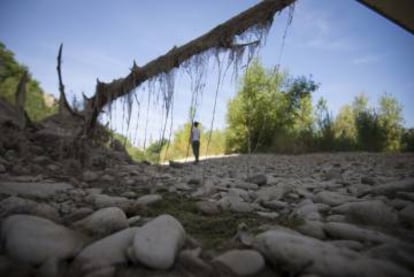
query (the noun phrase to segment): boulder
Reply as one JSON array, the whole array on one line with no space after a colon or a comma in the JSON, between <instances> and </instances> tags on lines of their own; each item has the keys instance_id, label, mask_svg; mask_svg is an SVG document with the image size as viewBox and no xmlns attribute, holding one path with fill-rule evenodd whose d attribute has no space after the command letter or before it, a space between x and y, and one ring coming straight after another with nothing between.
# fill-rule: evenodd
<instances>
[{"instance_id":1,"label":"boulder","mask_svg":"<svg viewBox=\"0 0 414 277\"><path fill-rule=\"evenodd\" d=\"M291 216L294 217L303 219L308 220L320 220L321 218L321 216L318 211L318 206L313 203L308 203L310 204L301 205L292 212Z\"/></svg>"},{"instance_id":2,"label":"boulder","mask_svg":"<svg viewBox=\"0 0 414 277\"><path fill-rule=\"evenodd\" d=\"M247 178L246 177L246 182L247 182L259 185L259 186L263 186L267 184L267 176L263 174L258 174L251 176Z\"/></svg>"},{"instance_id":3,"label":"boulder","mask_svg":"<svg viewBox=\"0 0 414 277\"><path fill-rule=\"evenodd\" d=\"M98 180L99 176L98 173L95 172L90 170L85 170L82 175L82 179L87 182L92 182Z\"/></svg>"},{"instance_id":4,"label":"boulder","mask_svg":"<svg viewBox=\"0 0 414 277\"><path fill-rule=\"evenodd\" d=\"M27 199L19 198L21 197L10 196L0 202L0 219L10 215L15 214L29 214L34 215L52 220L56 222L60 221L59 213L57 209L47 204L43 203L39 203L35 201Z\"/></svg>"},{"instance_id":5,"label":"boulder","mask_svg":"<svg viewBox=\"0 0 414 277\"><path fill-rule=\"evenodd\" d=\"M202 213L206 215L215 215L220 213L220 210L217 203L214 201L200 201L196 203L197 210L198 209Z\"/></svg>"},{"instance_id":6,"label":"boulder","mask_svg":"<svg viewBox=\"0 0 414 277\"><path fill-rule=\"evenodd\" d=\"M186 235L185 236L185 231L181 224L173 217L169 215L161 215L156 218L137 230L134 236L133 247L129 252L132 259L154 269L168 269L173 265L177 254L184 244Z\"/></svg>"},{"instance_id":7,"label":"boulder","mask_svg":"<svg viewBox=\"0 0 414 277\"><path fill-rule=\"evenodd\" d=\"M148 194L150 195L146 195L142 196L136 200L136 204L139 205L144 206L148 206L158 202L162 200L162 196L157 194Z\"/></svg>"},{"instance_id":8,"label":"boulder","mask_svg":"<svg viewBox=\"0 0 414 277\"><path fill-rule=\"evenodd\" d=\"M398 239L389 236L378 231L372 230L354 225L346 223L334 222L329 222L324 225L325 231L330 237L338 239L351 240L359 241L365 243L377 244L389 242L397 242Z\"/></svg>"},{"instance_id":9,"label":"boulder","mask_svg":"<svg viewBox=\"0 0 414 277\"><path fill-rule=\"evenodd\" d=\"M263 270L265 266L265 262L263 256L258 252L254 250L230 250L219 256L214 258L213 262L220 263L227 267L238 276L251 276L259 273Z\"/></svg>"},{"instance_id":10,"label":"boulder","mask_svg":"<svg viewBox=\"0 0 414 277\"><path fill-rule=\"evenodd\" d=\"M335 206L343 204L352 201L357 200L353 197L348 195L341 194L336 192L328 191L322 191L318 193L317 193L314 199L315 202L322 203L332 206Z\"/></svg>"},{"instance_id":11,"label":"boulder","mask_svg":"<svg viewBox=\"0 0 414 277\"><path fill-rule=\"evenodd\" d=\"M382 226L393 226L398 224L398 216L395 210L386 205L380 200L370 200L368 201L354 202L343 204L332 209L333 212L336 213L344 214L347 221L359 224L367 225Z\"/></svg>"},{"instance_id":12,"label":"boulder","mask_svg":"<svg viewBox=\"0 0 414 277\"><path fill-rule=\"evenodd\" d=\"M326 239L326 235L324 230L323 227L324 224L322 222L310 220L306 220L303 224L299 225L296 229L298 231L302 234L308 236L323 240L324 239Z\"/></svg>"},{"instance_id":13,"label":"boulder","mask_svg":"<svg viewBox=\"0 0 414 277\"><path fill-rule=\"evenodd\" d=\"M87 199L91 202L99 209L109 207L118 207L124 210L130 206L132 202L128 199L124 197L112 196L111 196L104 194L90 194Z\"/></svg>"},{"instance_id":14,"label":"boulder","mask_svg":"<svg viewBox=\"0 0 414 277\"><path fill-rule=\"evenodd\" d=\"M283 268L294 274L315 274L319 276L410 276L410 272L392 263L384 261L367 258L354 251L336 246L330 243L292 233L279 230L272 230L258 235L253 246L260 251L265 257L270 262L276 267Z\"/></svg>"},{"instance_id":15,"label":"boulder","mask_svg":"<svg viewBox=\"0 0 414 277\"><path fill-rule=\"evenodd\" d=\"M72 226L76 229L89 235L99 237L103 237L128 227L128 221L126 216L124 212L120 208L116 207L110 207L101 209L82 219L72 224Z\"/></svg>"},{"instance_id":16,"label":"boulder","mask_svg":"<svg viewBox=\"0 0 414 277\"><path fill-rule=\"evenodd\" d=\"M0 193L8 195L16 195L25 197L34 198L33 197L41 199L48 199L54 195L59 193L65 190L71 189L74 187L67 183L60 182L56 183L40 182L15 182L9 181L11 182L1 182L0 189Z\"/></svg>"},{"instance_id":17,"label":"boulder","mask_svg":"<svg viewBox=\"0 0 414 277\"><path fill-rule=\"evenodd\" d=\"M65 227L57 224L47 219L29 215L14 215L5 219L2 223L1 238L4 243L4 249L7 255L18 261L34 265L41 265L45 262L52 259L57 262L75 257L87 242L87 240L84 236Z\"/></svg>"},{"instance_id":18,"label":"boulder","mask_svg":"<svg viewBox=\"0 0 414 277\"><path fill-rule=\"evenodd\" d=\"M133 244L134 233L139 229L135 227L133 228L128 228L113 234L95 242L89 245L81 251L74 261L71 267L71 271L77 273L82 276L87 274L96 273L102 268L110 268L115 265L120 264L127 263L128 259L126 254L127 248Z\"/></svg>"},{"instance_id":19,"label":"boulder","mask_svg":"<svg viewBox=\"0 0 414 277\"><path fill-rule=\"evenodd\" d=\"M218 201L218 204L222 210L229 210L234 212L238 212L242 213L251 212L254 210L254 206L251 204L242 201L242 199L238 197L234 196L226 196L224 197Z\"/></svg>"}]
</instances>

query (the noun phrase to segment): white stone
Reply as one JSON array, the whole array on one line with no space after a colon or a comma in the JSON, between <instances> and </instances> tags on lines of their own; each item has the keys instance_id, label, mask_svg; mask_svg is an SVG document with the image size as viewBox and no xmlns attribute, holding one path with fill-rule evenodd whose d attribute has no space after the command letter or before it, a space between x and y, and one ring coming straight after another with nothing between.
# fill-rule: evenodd
<instances>
[{"instance_id":1,"label":"white stone","mask_svg":"<svg viewBox=\"0 0 414 277\"><path fill-rule=\"evenodd\" d=\"M132 253L136 259L143 264L152 268L159 269L168 269L173 265L175 258L178 252L184 244L186 235L185 236L185 231L181 224L173 217L169 215L161 215L138 229L134 236Z\"/></svg>"},{"instance_id":2,"label":"white stone","mask_svg":"<svg viewBox=\"0 0 414 277\"><path fill-rule=\"evenodd\" d=\"M87 171L84 171L82 175L82 179L87 182L89 182L96 181L99 177L99 176L96 172L89 170L85 170Z\"/></svg>"},{"instance_id":3,"label":"white stone","mask_svg":"<svg viewBox=\"0 0 414 277\"><path fill-rule=\"evenodd\" d=\"M244 276L257 274L265 268L265 262L263 256L258 252L254 250L230 250L219 256L214 259L213 262L218 262L226 266L239 276Z\"/></svg>"},{"instance_id":4,"label":"white stone","mask_svg":"<svg viewBox=\"0 0 414 277\"><path fill-rule=\"evenodd\" d=\"M302 224L300 225L295 229L304 235L316 238L321 240L326 239L326 235L324 230L323 228L324 224L318 221L308 220L307 220Z\"/></svg>"},{"instance_id":5,"label":"white stone","mask_svg":"<svg viewBox=\"0 0 414 277\"><path fill-rule=\"evenodd\" d=\"M151 194L147 195L144 195L137 199L136 204L140 205L145 206L151 205L162 200L162 196L157 194Z\"/></svg>"},{"instance_id":6,"label":"white stone","mask_svg":"<svg viewBox=\"0 0 414 277\"><path fill-rule=\"evenodd\" d=\"M371 193L369 194L380 195L395 195L397 192L402 191L414 191L414 178L409 178L402 180L380 185L368 190L361 194Z\"/></svg>"},{"instance_id":7,"label":"white stone","mask_svg":"<svg viewBox=\"0 0 414 277\"><path fill-rule=\"evenodd\" d=\"M76 256L86 243L85 237L63 226L58 225L47 219L29 215L14 215L7 218L2 222L1 237L4 244L5 251L9 256L18 261L35 265L39 265L52 258L56 260L64 260Z\"/></svg>"},{"instance_id":8,"label":"white stone","mask_svg":"<svg viewBox=\"0 0 414 277\"><path fill-rule=\"evenodd\" d=\"M200 201L196 203L197 208L204 214L209 215L215 215L220 213L220 210L216 201Z\"/></svg>"},{"instance_id":9,"label":"white stone","mask_svg":"<svg viewBox=\"0 0 414 277\"><path fill-rule=\"evenodd\" d=\"M88 196L88 199L99 209L109 207L117 207L124 208L130 205L132 201L124 197L112 196L107 195L103 194L93 194Z\"/></svg>"},{"instance_id":10,"label":"white stone","mask_svg":"<svg viewBox=\"0 0 414 277\"><path fill-rule=\"evenodd\" d=\"M242 199L238 197L232 196L226 196L224 197L218 201L218 204L222 210L229 210L231 211L244 213L247 212L251 212L254 210L254 206L248 203L242 201Z\"/></svg>"},{"instance_id":11,"label":"white stone","mask_svg":"<svg viewBox=\"0 0 414 277\"><path fill-rule=\"evenodd\" d=\"M389 236L378 231L372 230L354 225L346 223L334 222L329 222L324 225L324 229L327 234L331 237L339 239L361 241L359 242L375 243L379 243L394 242L398 241L397 239Z\"/></svg>"},{"instance_id":12,"label":"white stone","mask_svg":"<svg viewBox=\"0 0 414 277\"><path fill-rule=\"evenodd\" d=\"M320 220L321 218L321 216L318 211L318 206L313 203L308 203L310 204L301 205L296 209L293 211L292 216L295 217L307 220Z\"/></svg>"},{"instance_id":13,"label":"white stone","mask_svg":"<svg viewBox=\"0 0 414 277\"><path fill-rule=\"evenodd\" d=\"M338 247L342 247L350 249L355 251L359 251L363 250L364 246L363 244L357 241L351 240L335 240L331 241L328 241Z\"/></svg>"},{"instance_id":14,"label":"white stone","mask_svg":"<svg viewBox=\"0 0 414 277\"><path fill-rule=\"evenodd\" d=\"M0 182L0 193L8 195L17 195L25 197L35 197L41 199L48 199L52 196L61 192L65 190L71 189L74 187L67 183L60 182L60 183L35 182L34 182Z\"/></svg>"},{"instance_id":15,"label":"white stone","mask_svg":"<svg viewBox=\"0 0 414 277\"><path fill-rule=\"evenodd\" d=\"M385 261L366 258L358 253L348 249L336 246L327 242L320 241L316 239L278 230L268 231L257 236L254 246L257 249L276 267L282 267L291 272L297 272L301 271L301 274L315 274L321 276L410 276L410 272L391 263Z\"/></svg>"},{"instance_id":16,"label":"white stone","mask_svg":"<svg viewBox=\"0 0 414 277\"><path fill-rule=\"evenodd\" d=\"M344 215L338 214L334 214L327 216L325 219L326 222L346 222L346 219Z\"/></svg>"},{"instance_id":17,"label":"white stone","mask_svg":"<svg viewBox=\"0 0 414 277\"><path fill-rule=\"evenodd\" d=\"M235 187L240 189L251 190L257 190L259 187L259 185L252 183L250 183L242 181L239 181L235 183Z\"/></svg>"},{"instance_id":18,"label":"white stone","mask_svg":"<svg viewBox=\"0 0 414 277\"><path fill-rule=\"evenodd\" d=\"M132 245L134 236L138 228L134 227L123 230L97 241L88 246L81 251L74 261L73 266L72 264L73 269L78 269L80 274L89 274L98 270L103 267L105 268L109 266L125 263L128 261L126 254L127 248Z\"/></svg>"},{"instance_id":19,"label":"white stone","mask_svg":"<svg viewBox=\"0 0 414 277\"><path fill-rule=\"evenodd\" d=\"M264 201L279 200L287 193L291 190L286 186L282 185L278 185L276 186L269 186L260 188L257 192L257 196L260 201Z\"/></svg>"},{"instance_id":20,"label":"white stone","mask_svg":"<svg viewBox=\"0 0 414 277\"><path fill-rule=\"evenodd\" d=\"M281 201L277 200L274 200L270 201L265 201L261 203L262 206L267 208L274 209L282 209L287 207L288 205L288 203Z\"/></svg>"},{"instance_id":21,"label":"white stone","mask_svg":"<svg viewBox=\"0 0 414 277\"><path fill-rule=\"evenodd\" d=\"M344 204L333 208L332 211L335 213L340 213L345 215L346 220L354 223L367 225L386 226L393 226L398 224L398 216L395 210L386 205L380 200L372 200L368 201L354 202Z\"/></svg>"},{"instance_id":22,"label":"white stone","mask_svg":"<svg viewBox=\"0 0 414 277\"><path fill-rule=\"evenodd\" d=\"M335 206L352 201L356 199L352 196L346 195L334 192L328 191L322 191L318 193L317 193L314 199L315 202L318 202L326 204L331 206Z\"/></svg>"},{"instance_id":23,"label":"white stone","mask_svg":"<svg viewBox=\"0 0 414 277\"><path fill-rule=\"evenodd\" d=\"M275 219L279 217L279 214L276 212L259 212L261 211L257 212L258 215L265 218L271 219Z\"/></svg>"},{"instance_id":24,"label":"white stone","mask_svg":"<svg viewBox=\"0 0 414 277\"><path fill-rule=\"evenodd\" d=\"M10 196L0 202L0 217L3 218L10 215L15 214L29 214L34 215L52 220L56 222L60 221L59 213L57 209L47 204L43 203L39 203L35 201L27 199L19 198L21 197Z\"/></svg>"},{"instance_id":25,"label":"white stone","mask_svg":"<svg viewBox=\"0 0 414 277\"><path fill-rule=\"evenodd\" d=\"M126 216L124 212L120 208L116 207L110 207L108 208L104 208L97 211L90 215L85 218L78 221L73 224L73 227L80 231L84 232L90 235L101 237L108 235L128 227L128 221Z\"/></svg>"},{"instance_id":26,"label":"white stone","mask_svg":"<svg viewBox=\"0 0 414 277\"><path fill-rule=\"evenodd\" d=\"M244 200L242 201L248 202L252 201L251 200L249 193L246 190L238 188L232 188L228 190L228 196L233 197L239 197Z\"/></svg>"}]
</instances>

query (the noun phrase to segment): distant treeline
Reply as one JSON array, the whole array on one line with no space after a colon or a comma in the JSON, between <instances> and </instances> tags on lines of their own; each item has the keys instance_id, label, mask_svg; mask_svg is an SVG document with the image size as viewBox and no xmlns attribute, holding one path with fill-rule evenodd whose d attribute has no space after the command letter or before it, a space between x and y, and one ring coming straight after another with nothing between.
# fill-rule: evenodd
<instances>
[{"instance_id":1,"label":"distant treeline","mask_svg":"<svg viewBox=\"0 0 414 277\"><path fill-rule=\"evenodd\" d=\"M222 131L214 131L209 144L214 145L209 152L200 152L209 155L220 152L225 153L301 153L327 151L414 151L414 129L407 129L403 127L402 107L396 98L389 94L382 95L377 106L370 106L367 97L362 94L354 98L353 102L342 107L336 117L329 111L327 101L322 98L318 100L316 105L312 104L312 94L319 88L319 84L310 78L304 77L293 77L286 73L273 69L265 69L257 59L249 67L241 79L240 87L235 97L229 101L227 108L227 128ZM190 125L186 125L175 133L168 151L163 147L164 154L160 157L176 158L186 157L188 153L188 140ZM210 138L206 133L201 145L207 145Z\"/></svg>"}]
</instances>

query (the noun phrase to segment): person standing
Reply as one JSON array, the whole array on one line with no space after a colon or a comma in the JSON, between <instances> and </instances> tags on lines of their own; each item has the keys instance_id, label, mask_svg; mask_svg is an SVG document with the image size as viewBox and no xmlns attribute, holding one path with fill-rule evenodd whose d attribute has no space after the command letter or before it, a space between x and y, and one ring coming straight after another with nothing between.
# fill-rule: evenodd
<instances>
[{"instance_id":1,"label":"person standing","mask_svg":"<svg viewBox=\"0 0 414 277\"><path fill-rule=\"evenodd\" d=\"M199 162L199 158L200 140L200 129L198 128L199 124L199 122L195 121L191 129L190 139L193 152L193 153L195 157L195 163L197 163Z\"/></svg>"}]
</instances>

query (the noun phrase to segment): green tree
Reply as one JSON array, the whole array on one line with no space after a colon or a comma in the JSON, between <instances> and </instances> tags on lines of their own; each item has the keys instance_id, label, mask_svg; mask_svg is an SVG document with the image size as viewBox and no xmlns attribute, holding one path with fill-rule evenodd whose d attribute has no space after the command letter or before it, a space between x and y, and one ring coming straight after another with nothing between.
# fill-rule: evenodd
<instances>
[{"instance_id":1,"label":"green tree","mask_svg":"<svg viewBox=\"0 0 414 277\"><path fill-rule=\"evenodd\" d=\"M384 134L384 151L399 151L401 148L401 144L400 146L402 131L403 131L402 124L403 119L402 116L402 107L396 98L388 94L384 94L379 101L379 122Z\"/></svg>"},{"instance_id":2,"label":"green tree","mask_svg":"<svg viewBox=\"0 0 414 277\"><path fill-rule=\"evenodd\" d=\"M13 52L7 49L5 45L0 42L0 96L10 103L14 104L15 99L14 95L19 81L23 74L23 72L28 70L25 66L18 63L15 59ZM47 106L44 100L45 93L41 88L38 82L30 77L26 87L26 96L25 109L31 119L35 121L38 121L52 114L57 111L57 105Z\"/></svg>"},{"instance_id":3,"label":"green tree","mask_svg":"<svg viewBox=\"0 0 414 277\"><path fill-rule=\"evenodd\" d=\"M317 102L315 115L316 119L316 135L317 143L316 141L317 150L328 151L336 150L336 145L334 125L333 117L331 113L329 112L326 99L321 97Z\"/></svg>"},{"instance_id":4,"label":"green tree","mask_svg":"<svg viewBox=\"0 0 414 277\"><path fill-rule=\"evenodd\" d=\"M335 118L334 125L334 130L336 145L336 149L342 151L356 150L357 140L357 134L355 118L354 110L351 105L344 105L339 112Z\"/></svg>"},{"instance_id":5,"label":"green tree","mask_svg":"<svg viewBox=\"0 0 414 277\"><path fill-rule=\"evenodd\" d=\"M411 129L405 129L403 132L401 139L401 148L403 151L410 152L414 152L414 128L409 128Z\"/></svg>"},{"instance_id":6,"label":"green tree","mask_svg":"<svg viewBox=\"0 0 414 277\"><path fill-rule=\"evenodd\" d=\"M277 121L280 115L281 107L285 106L286 101L280 91L283 79L283 75L274 71L266 70L261 64L259 60L254 60L244 74L241 81L241 86L235 97L228 103L227 119L226 150L229 152L250 152L254 150L259 149L263 146L270 145Z\"/></svg>"}]
</instances>

